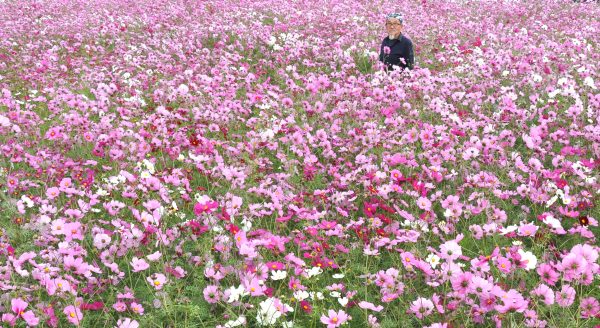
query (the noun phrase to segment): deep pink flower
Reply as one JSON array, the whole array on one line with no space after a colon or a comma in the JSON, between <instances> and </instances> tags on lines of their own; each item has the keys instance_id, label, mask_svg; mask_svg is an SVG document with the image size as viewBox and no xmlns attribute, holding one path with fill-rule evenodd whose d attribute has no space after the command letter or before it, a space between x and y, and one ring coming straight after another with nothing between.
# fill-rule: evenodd
<instances>
[{"instance_id":1,"label":"deep pink flower","mask_svg":"<svg viewBox=\"0 0 600 328\"><path fill-rule=\"evenodd\" d=\"M210 212L214 209L218 207L218 203L215 201L208 201L201 203L197 203L194 207L194 214L199 215L206 212Z\"/></svg>"},{"instance_id":2,"label":"deep pink flower","mask_svg":"<svg viewBox=\"0 0 600 328\"><path fill-rule=\"evenodd\" d=\"M303 311L306 313L310 314L312 312L312 308L311 304L307 301L306 300L302 300L300 303L300 305Z\"/></svg>"},{"instance_id":3,"label":"deep pink flower","mask_svg":"<svg viewBox=\"0 0 600 328\"><path fill-rule=\"evenodd\" d=\"M275 270L285 270L285 266L283 263L279 262L267 262L266 265L268 269L272 271Z\"/></svg>"}]
</instances>

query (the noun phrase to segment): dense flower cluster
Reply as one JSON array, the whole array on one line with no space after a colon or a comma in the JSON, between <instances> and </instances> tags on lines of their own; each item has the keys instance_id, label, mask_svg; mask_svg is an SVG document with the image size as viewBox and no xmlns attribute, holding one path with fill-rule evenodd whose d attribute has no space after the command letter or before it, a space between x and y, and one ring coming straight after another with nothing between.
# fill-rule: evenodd
<instances>
[{"instance_id":1,"label":"dense flower cluster","mask_svg":"<svg viewBox=\"0 0 600 328\"><path fill-rule=\"evenodd\" d=\"M457 327L483 325L501 327L591 327L600 324L599 249L597 245L600 186L600 43L600 6L559 0L521 1L235 1L50 0L0 2L0 326L111 326L131 328L165 324L176 327L399 327ZM404 31L415 44L416 69L386 72L377 60L385 16L390 8L406 13Z\"/></svg>"}]
</instances>

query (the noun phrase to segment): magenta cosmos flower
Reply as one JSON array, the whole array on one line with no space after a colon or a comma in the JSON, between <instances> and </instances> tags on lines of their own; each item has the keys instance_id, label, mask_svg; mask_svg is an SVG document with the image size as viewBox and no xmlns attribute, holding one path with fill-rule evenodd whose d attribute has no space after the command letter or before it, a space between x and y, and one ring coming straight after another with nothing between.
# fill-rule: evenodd
<instances>
[{"instance_id":1,"label":"magenta cosmos flower","mask_svg":"<svg viewBox=\"0 0 600 328\"><path fill-rule=\"evenodd\" d=\"M214 209L218 207L218 203L215 201L206 201L208 202L201 203L197 203L194 207L194 214L199 215L205 212L210 212Z\"/></svg>"},{"instance_id":2,"label":"magenta cosmos flower","mask_svg":"<svg viewBox=\"0 0 600 328\"><path fill-rule=\"evenodd\" d=\"M36 326L39 322L39 320L31 310L25 311L28 305L29 304L21 299L11 299L11 309L15 314L10 313L6 313L2 315L2 322L7 322L10 326L14 326L18 318L22 318L29 326Z\"/></svg>"},{"instance_id":3,"label":"magenta cosmos flower","mask_svg":"<svg viewBox=\"0 0 600 328\"><path fill-rule=\"evenodd\" d=\"M336 311L330 309L327 314L328 315L323 314L320 319L323 324L327 325L327 328L335 328L345 323L350 319L352 319L342 310L335 312Z\"/></svg>"}]
</instances>

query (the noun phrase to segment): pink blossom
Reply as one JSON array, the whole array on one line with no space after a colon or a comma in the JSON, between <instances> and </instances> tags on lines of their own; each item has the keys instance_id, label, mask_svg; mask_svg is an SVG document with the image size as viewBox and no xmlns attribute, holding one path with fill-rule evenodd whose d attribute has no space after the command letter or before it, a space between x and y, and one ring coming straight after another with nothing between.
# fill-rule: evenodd
<instances>
[{"instance_id":1,"label":"pink blossom","mask_svg":"<svg viewBox=\"0 0 600 328\"><path fill-rule=\"evenodd\" d=\"M167 282L167 279L165 275L160 273L154 273L153 275L149 276L146 280L157 290L161 290L166 282Z\"/></svg>"},{"instance_id":2,"label":"pink blossom","mask_svg":"<svg viewBox=\"0 0 600 328\"><path fill-rule=\"evenodd\" d=\"M327 314L323 314L320 319L321 322L327 326L327 328L335 328L340 326L345 323L352 318L346 314L343 310L339 310L338 312L335 311L330 309Z\"/></svg>"},{"instance_id":3,"label":"pink blossom","mask_svg":"<svg viewBox=\"0 0 600 328\"><path fill-rule=\"evenodd\" d=\"M582 318L589 318L598 316L600 313L600 304L598 300L596 298L592 297L589 297L582 299L580 303L581 315Z\"/></svg>"},{"instance_id":4,"label":"pink blossom","mask_svg":"<svg viewBox=\"0 0 600 328\"><path fill-rule=\"evenodd\" d=\"M137 321L130 318L120 318L117 322L117 328L137 328L139 327L139 323Z\"/></svg>"},{"instance_id":5,"label":"pink blossom","mask_svg":"<svg viewBox=\"0 0 600 328\"><path fill-rule=\"evenodd\" d=\"M411 303L410 310L413 314L415 314L417 318L422 319L432 313L434 308L434 304L428 299L420 297Z\"/></svg>"},{"instance_id":6,"label":"pink blossom","mask_svg":"<svg viewBox=\"0 0 600 328\"><path fill-rule=\"evenodd\" d=\"M383 306L380 305L376 306L372 303L364 301L362 301L358 303L358 306L363 309L368 309L377 312L381 312L379 311L383 310Z\"/></svg>"},{"instance_id":7,"label":"pink blossom","mask_svg":"<svg viewBox=\"0 0 600 328\"><path fill-rule=\"evenodd\" d=\"M39 322L39 320L31 310L25 311L28 305L28 303L18 298L13 298L11 301L11 309L13 313L4 313L2 316L2 321L7 322L10 326L14 326L16 323L18 318L22 318L29 326L36 326Z\"/></svg>"},{"instance_id":8,"label":"pink blossom","mask_svg":"<svg viewBox=\"0 0 600 328\"><path fill-rule=\"evenodd\" d=\"M557 304L562 307L567 307L573 304L573 303L575 299L576 293L575 289L568 285L563 285L561 292L557 291L555 295L555 299Z\"/></svg>"},{"instance_id":9,"label":"pink blossom","mask_svg":"<svg viewBox=\"0 0 600 328\"><path fill-rule=\"evenodd\" d=\"M53 199L59 196L60 195L60 191L59 188L55 187L51 187L46 190L46 195L49 199Z\"/></svg>"},{"instance_id":10,"label":"pink blossom","mask_svg":"<svg viewBox=\"0 0 600 328\"><path fill-rule=\"evenodd\" d=\"M214 285L210 285L206 287L205 287L203 292L204 298L207 302L213 304L218 302L220 298L220 293L218 288L219 287Z\"/></svg>"},{"instance_id":11,"label":"pink blossom","mask_svg":"<svg viewBox=\"0 0 600 328\"><path fill-rule=\"evenodd\" d=\"M83 318L83 314L80 309L72 305L68 305L70 306L65 307L63 311L63 312L66 316L67 320L72 324L78 326Z\"/></svg>"},{"instance_id":12,"label":"pink blossom","mask_svg":"<svg viewBox=\"0 0 600 328\"><path fill-rule=\"evenodd\" d=\"M132 272L138 272L143 271L149 268L150 266L144 259L136 258L138 257L133 257L131 264L133 268Z\"/></svg>"}]
</instances>

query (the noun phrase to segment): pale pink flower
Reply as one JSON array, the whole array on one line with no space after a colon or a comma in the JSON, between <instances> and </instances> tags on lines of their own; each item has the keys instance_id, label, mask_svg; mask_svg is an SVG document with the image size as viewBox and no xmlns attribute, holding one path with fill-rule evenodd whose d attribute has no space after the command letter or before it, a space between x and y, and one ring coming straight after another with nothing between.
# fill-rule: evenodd
<instances>
[{"instance_id":1,"label":"pale pink flower","mask_svg":"<svg viewBox=\"0 0 600 328\"><path fill-rule=\"evenodd\" d=\"M338 312L333 311L335 310L330 309L327 314L328 315L323 314L320 319L321 322L327 326L327 328L335 328L340 326L345 323L349 320L351 319L343 310L339 310Z\"/></svg>"},{"instance_id":2,"label":"pale pink flower","mask_svg":"<svg viewBox=\"0 0 600 328\"><path fill-rule=\"evenodd\" d=\"M83 314L80 309L72 305L68 305L63 311L63 312L66 316L68 321L72 324L78 326L83 318Z\"/></svg>"}]
</instances>

